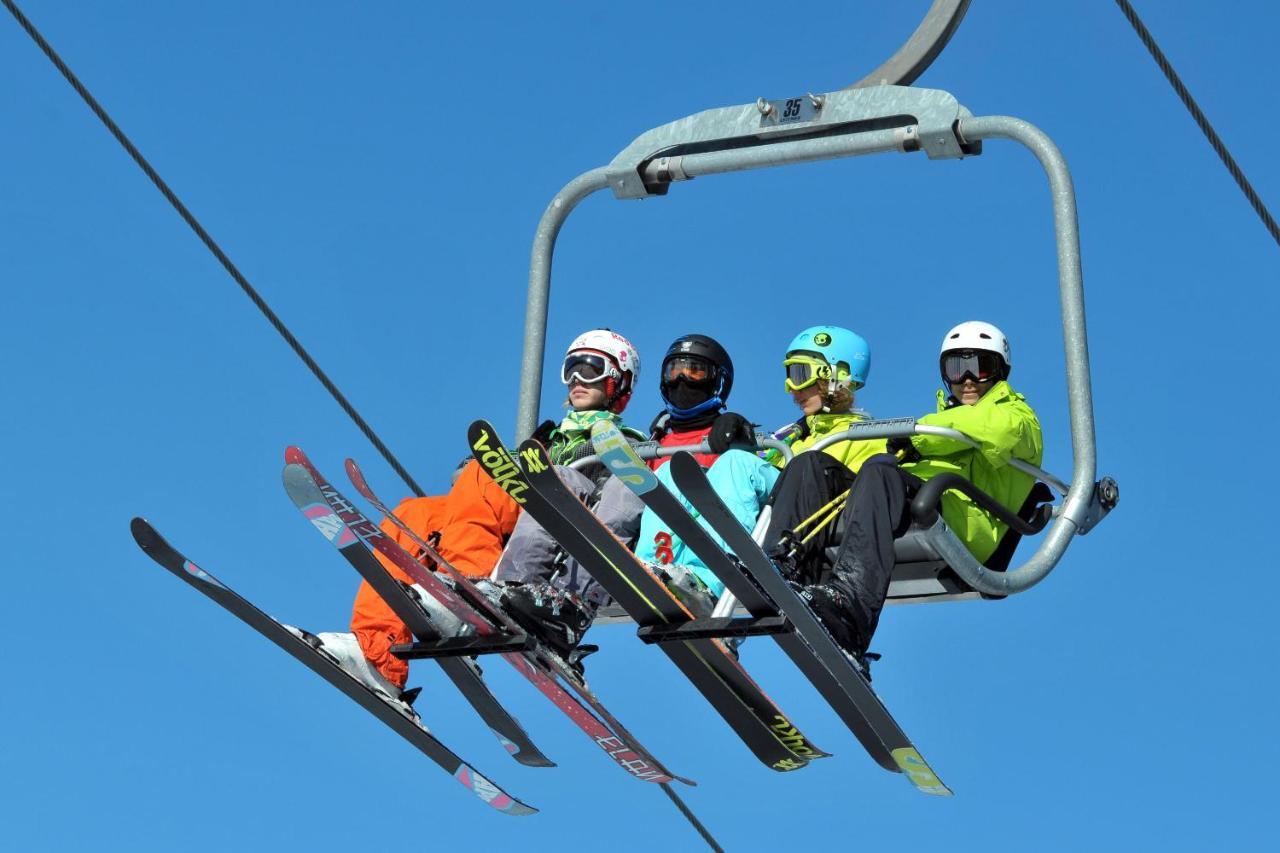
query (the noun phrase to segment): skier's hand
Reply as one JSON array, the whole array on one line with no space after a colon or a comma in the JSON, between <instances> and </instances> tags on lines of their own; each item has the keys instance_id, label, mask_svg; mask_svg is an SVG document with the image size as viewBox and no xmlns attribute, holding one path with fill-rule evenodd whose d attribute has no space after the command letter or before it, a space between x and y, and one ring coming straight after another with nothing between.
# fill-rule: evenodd
<instances>
[{"instance_id":1,"label":"skier's hand","mask_svg":"<svg viewBox=\"0 0 1280 853\"><path fill-rule=\"evenodd\" d=\"M904 463L916 462L923 458L912 442L910 436L899 436L888 439L886 443L888 452L894 454L900 454L900 461Z\"/></svg>"},{"instance_id":2,"label":"skier's hand","mask_svg":"<svg viewBox=\"0 0 1280 853\"><path fill-rule=\"evenodd\" d=\"M718 416L712 425L708 438L708 443L712 453L721 454L727 451L733 443L743 443L751 446L755 446L755 436L752 424L739 414L731 412L724 412Z\"/></svg>"},{"instance_id":3,"label":"skier's hand","mask_svg":"<svg viewBox=\"0 0 1280 853\"><path fill-rule=\"evenodd\" d=\"M545 446L549 443L552 433L556 428L557 424L553 421L549 419L541 423L534 431L530 437L536 440Z\"/></svg>"}]
</instances>

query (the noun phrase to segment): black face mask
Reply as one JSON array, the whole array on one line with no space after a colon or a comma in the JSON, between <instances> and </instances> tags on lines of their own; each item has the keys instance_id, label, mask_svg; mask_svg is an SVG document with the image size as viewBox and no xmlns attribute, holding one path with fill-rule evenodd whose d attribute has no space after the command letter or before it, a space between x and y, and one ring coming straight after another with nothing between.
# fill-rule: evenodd
<instances>
[{"instance_id":1,"label":"black face mask","mask_svg":"<svg viewBox=\"0 0 1280 853\"><path fill-rule=\"evenodd\" d=\"M662 390L663 398L675 408L685 410L690 409L708 400L712 396L711 390L704 385L700 387L691 385L682 379L678 379L673 383L663 386Z\"/></svg>"}]
</instances>

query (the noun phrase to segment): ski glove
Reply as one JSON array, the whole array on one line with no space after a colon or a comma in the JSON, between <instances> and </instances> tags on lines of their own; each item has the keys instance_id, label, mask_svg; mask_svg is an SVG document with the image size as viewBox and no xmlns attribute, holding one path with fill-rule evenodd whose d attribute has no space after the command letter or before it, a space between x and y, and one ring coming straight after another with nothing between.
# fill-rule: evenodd
<instances>
[{"instance_id":1,"label":"ski glove","mask_svg":"<svg viewBox=\"0 0 1280 853\"><path fill-rule=\"evenodd\" d=\"M901 454L900 461L903 463L909 463L918 461L923 458L919 451L915 447L909 436L898 436L887 440L886 445L888 452L894 454Z\"/></svg>"},{"instance_id":2,"label":"ski glove","mask_svg":"<svg viewBox=\"0 0 1280 853\"><path fill-rule=\"evenodd\" d=\"M728 450L732 444L742 443L755 447L755 436L752 424L739 414L731 412L726 412L719 415L713 423L708 438L708 443L711 451L716 454L722 454Z\"/></svg>"},{"instance_id":3,"label":"ski glove","mask_svg":"<svg viewBox=\"0 0 1280 853\"><path fill-rule=\"evenodd\" d=\"M552 434L558 425L552 420L548 419L541 423L534 431L530 437L535 440L546 446L548 445Z\"/></svg>"}]
</instances>

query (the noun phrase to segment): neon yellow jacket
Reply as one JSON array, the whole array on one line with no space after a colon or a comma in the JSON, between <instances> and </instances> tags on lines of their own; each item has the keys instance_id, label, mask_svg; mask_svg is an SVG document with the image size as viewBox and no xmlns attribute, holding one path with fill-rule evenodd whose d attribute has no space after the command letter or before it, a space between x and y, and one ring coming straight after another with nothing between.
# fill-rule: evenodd
<instances>
[{"instance_id":1,"label":"neon yellow jacket","mask_svg":"<svg viewBox=\"0 0 1280 853\"><path fill-rule=\"evenodd\" d=\"M853 423L868 419L861 413L820 414L807 416L805 420L809 431L807 436L792 443L791 448L794 454L801 453L829 435L847 430ZM825 452L856 473L867 459L875 455L887 452L885 439L868 439L864 440L838 442L825 448ZM775 465L782 466L782 460L780 456L776 459L771 459Z\"/></svg>"},{"instance_id":2,"label":"neon yellow jacket","mask_svg":"<svg viewBox=\"0 0 1280 853\"><path fill-rule=\"evenodd\" d=\"M947 406L944 392L938 392L938 412L918 419L918 423L957 429L978 442L980 447L974 448L950 438L927 435L914 435L911 442L925 459L904 465L904 469L925 480L944 472L958 473L1015 513L1020 509L1035 482L1032 477L1007 465L1014 457L1040 466L1043 453L1042 435L1038 418L1023 396L1013 391L1006 381L995 384L976 404ZM1007 527L960 493L948 490L942 497L942 516L949 527L979 561L985 561L994 551Z\"/></svg>"}]
</instances>

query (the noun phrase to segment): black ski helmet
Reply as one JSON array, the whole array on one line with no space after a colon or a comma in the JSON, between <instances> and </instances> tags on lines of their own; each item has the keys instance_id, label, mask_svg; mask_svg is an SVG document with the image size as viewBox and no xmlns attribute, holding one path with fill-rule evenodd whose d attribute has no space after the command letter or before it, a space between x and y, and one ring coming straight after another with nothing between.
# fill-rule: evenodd
<instances>
[{"instance_id":1,"label":"black ski helmet","mask_svg":"<svg viewBox=\"0 0 1280 853\"><path fill-rule=\"evenodd\" d=\"M685 420L725 406L732 388L734 371L732 362L726 350L714 338L699 334L689 334L677 338L668 348L662 362L660 388L667 411L675 418ZM679 408L669 400L669 385L667 377L667 364L678 356L693 356L710 363L713 373L709 380L710 398L690 408Z\"/></svg>"}]
</instances>

